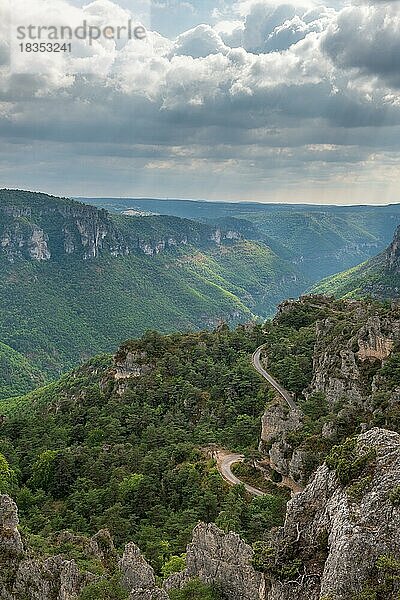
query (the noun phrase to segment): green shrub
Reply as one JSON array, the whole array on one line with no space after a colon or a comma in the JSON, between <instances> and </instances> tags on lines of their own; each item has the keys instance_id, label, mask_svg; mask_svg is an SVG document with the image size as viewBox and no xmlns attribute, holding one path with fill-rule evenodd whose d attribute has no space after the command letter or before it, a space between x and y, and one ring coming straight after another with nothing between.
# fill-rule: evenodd
<instances>
[{"instance_id":1,"label":"green shrub","mask_svg":"<svg viewBox=\"0 0 400 600\"><path fill-rule=\"evenodd\" d=\"M367 450L363 454L359 455L359 449L357 449L357 441L353 438L345 440L344 444L334 447L326 459L326 463L330 469L335 469L338 478L342 485L347 485L356 479L361 476L366 467L372 463L376 455L376 451L372 448Z\"/></svg>"},{"instance_id":2,"label":"green shrub","mask_svg":"<svg viewBox=\"0 0 400 600\"><path fill-rule=\"evenodd\" d=\"M392 490L389 496L391 503L395 506L400 506L400 485L398 485Z\"/></svg>"},{"instance_id":3,"label":"green shrub","mask_svg":"<svg viewBox=\"0 0 400 600\"><path fill-rule=\"evenodd\" d=\"M166 578L175 573L180 572L184 570L186 565L186 556L187 555L183 554L179 556L171 556L164 564L162 568L162 574L164 578Z\"/></svg>"},{"instance_id":4,"label":"green shrub","mask_svg":"<svg viewBox=\"0 0 400 600\"><path fill-rule=\"evenodd\" d=\"M372 477L369 475L357 481L353 484L347 488L347 493L349 497L355 500L361 500L365 492L372 480Z\"/></svg>"},{"instance_id":5,"label":"green shrub","mask_svg":"<svg viewBox=\"0 0 400 600\"><path fill-rule=\"evenodd\" d=\"M303 565L302 561L300 559L288 556L280 556L276 553L275 549L271 547L265 542L260 541L253 544L253 558L252 562L255 569L264 573L268 573L278 579L283 580L296 578L301 572Z\"/></svg>"},{"instance_id":6,"label":"green shrub","mask_svg":"<svg viewBox=\"0 0 400 600\"><path fill-rule=\"evenodd\" d=\"M116 575L110 579L101 579L98 581L90 584L83 589L79 597L79 600L126 600L128 597L128 593L122 586L120 580L120 576Z\"/></svg>"},{"instance_id":7,"label":"green shrub","mask_svg":"<svg viewBox=\"0 0 400 600\"><path fill-rule=\"evenodd\" d=\"M0 453L0 493L11 493L12 489L16 482L16 476L14 471L10 467L5 457Z\"/></svg>"},{"instance_id":8,"label":"green shrub","mask_svg":"<svg viewBox=\"0 0 400 600\"><path fill-rule=\"evenodd\" d=\"M194 579L187 583L182 589L178 590L171 590L169 593L171 600L221 600L221 596L215 586L211 586L203 583L198 579Z\"/></svg>"}]
</instances>

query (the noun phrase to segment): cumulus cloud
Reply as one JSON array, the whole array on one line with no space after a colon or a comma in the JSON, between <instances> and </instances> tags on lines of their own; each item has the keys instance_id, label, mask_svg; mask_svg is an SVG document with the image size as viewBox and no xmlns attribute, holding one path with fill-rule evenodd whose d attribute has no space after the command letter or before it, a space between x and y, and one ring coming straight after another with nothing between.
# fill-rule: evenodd
<instances>
[{"instance_id":1,"label":"cumulus cloud","mask_svg":"<svg viewBox=\"0 0 400 600\"><path fill-rule=\"evenodd\" d=\"M110 40L98 41L82 59L92 65L88 72L65 74L65 63L53 60L45 73L17 74L5 64L0 68L0 134L8 150L33 144L36 151L30 156L42 165L60 161L63 154L81 181L83 165L94 173L96 163L103 179L106 160L123 183L129 182L134 170L136 180L150 186L150 173L160 172L158 183L170 192L179 184L188 194L189 186L185 173L191 169L191 185L199 185L199 180L210 182L209 172L239 189L236 177L263 187L267 178L272 187L300 179L329 180L358 165L363 172L371 164L387 163L389 154L399 152L400 104L396 58L399 54L399 14L397 6L385 4L348 7L340 10L322 6L309 7L305 2L277 5L262 1L238 4L231 22L225 18L215 25L205 24L193 28L171 40L155 32L149 32L149 43L140 49L131 40L118 44ZM70 7L74 19L78 22L86 15L101 23L119 23L128 13L109 0L96 0L84 8ZM36 0L30 0L29 10L34 12ZM6 53L4 44L0 49L0 57ZM49 144L58 151L49 153Z\"/></svg>"},{"instance_id":2,"label":"cumulus cloud","mask_svg":"<svg viewBox=\"0 0 400 600\"><path fill-rule=\"evenodd\" d=\"M390 85L399 86L400 80L399 58L400 54L400 4L396 2L392 3L385 3L381 4L357 6L353 6L343 9L328 25L324 34L321 39L321 47L338 67L345 69L354 69L358 73L368 75L375 75L383 79Z\"/></svg>"},{"instance_id":3,"label":"cumulus cloud","mask_svg":"<svg viewBox=\"0 0 400 600\"><path fill-rule=\"evenodd\" d=\"M208 25L204 24L196 27L178 36L171 51L171 56L176 55L186 55L191 56L194 58L206 57L212 54L225 54L228 52L228 48L223 42L220 36L215 29Z\"/></svg>"}]
</instances>

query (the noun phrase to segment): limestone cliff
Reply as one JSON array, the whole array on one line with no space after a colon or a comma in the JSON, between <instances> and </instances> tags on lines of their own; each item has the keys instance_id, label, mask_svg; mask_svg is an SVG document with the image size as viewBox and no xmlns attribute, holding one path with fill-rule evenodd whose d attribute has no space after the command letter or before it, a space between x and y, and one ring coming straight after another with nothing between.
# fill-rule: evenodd
<instances>
[{"instance_id":1,"label":"limestone cliff","mask_svg":"<svg viewBox=\"0 0 400 600\"><path fill-rule=\"evenodd\" d=\"M275 401L268 405L262 418L260 450L268 459L271 467L283 476L289 476L301 485L305 485L311 472L319 465L320 453L334 443L339 443L346 432L359 433L368 428L368 424L375 421L391 427L378 405L382 402L382 394L385 388L385 379L380 376L380 371L400 343L400 307L395 304L384 310L369 303L353 300L344 300L336 303L330 298L322 296L304 296L298 301L286 301L280 306L279 314L289 318L303 306L309 309L322 310L321 314L329 315L316 320L312 364L312 374L310 383L298 399L299 411L289 410L285 402L276 397ZM299 442L306 425L301 410L302 402L317 397L320 403L326 401L326 413L331 415L322 426L319 443L313 446L306 442L309 435L302 436L306 443ZM386 401L387 415L399 405L400 392L394 390Z\"/></svg>"},{"instance_id":2,"label":"limestone cliff","mask_svg":"<svg viewBox=\"0 0 400 600\"><path fill-rule=\"evenodd\" d=\"M107 211L66 199L14 190L2 190L0 209L0 252L11 262L20 259L39 261L48 261L64 255L76 256L83 260L97 259L103 253L116 257L136 253L154 256L164 252L191 245L199 247L217 246L241 239L241 235L237 232L173 217L154 216L130 218L112 217Z\"/></svg>"},{"instance_id":3,"label":"limestone cliff","mask_svg":"<svg viewBox=\"0 0 400 600\"><path fill-rule=\"evenodd\" d=\"M332 459L318 469L313 479L303 492L296 495L289 503L284 527L272 533L268 541L258 545L255 552L234 534L225 534L213 525L200 524L194 531L193 540L188 549L188 566L184 573L172 576L166 583L167 589L181 584L191 578L198 577L204 581L218 584L227 600L353 600L364 598L384 598L388 600L397 600L400 589L400 509L396 492L399 488L400 476L400 437L397 433L375 428L337 450ZM255 570L255 563L264 573Z\"/></svg>"},{"instance_id":4,"label":"limestone cliff","mask_svg":"<svg viewBox=\"0 0 400 600\"><path fill-rule=\"evenodd\" d=\"M365 374L365 362L369 361L383 363L390 355L396 341L400 341L400 311L394 307L391 317L382 317L378 314L371 315L361 306L350 302L354 315L353 336L351 332L337 333L337 321L331 318L317 323L317 336L314 354L313 378L310 388L306 393L323 392L331 404L344 398L348 399L352 402L361 402L370 395L372 382L367 380Z\"/></svg>"},{"instance_id":5,"label":"limestone cliff","mask_svg":"<svg viewBox=\"0 0 400 600\"><path fill-rule=\"evenodd\" d=\"M398 227L395 234L394 238L391 244L387 250L385 256L388 267L393 271L398 274L400 273L400 227Z\"/></svg>"},{"instance_id":6,"label":"limestone cliff","mask_svg":"<svg viewBox=\"0 0 400 600\"><path fill-rule=\"evenodd\" d=\"M357 443L342 453L331 469L325 464L319 468L315 476L303 493L297 495L289 502L284 530L274 539L271 563L267 572L267 600L293 600L298 598L344 600L361 597L382 597L371 593L386 586L386 598L396 598L400 588L399 574L400 570L400 508L391 498L400 481L400 436L396 433L381 429L373 429L357 438ZM346 463L350 468L346 477L341 469L346 469Z\"/></svg>"},{"instance_id":7,"label":"limestone cliff","mask_svg":"<svg viewBox=\"0 0 400 600\"><path fill-rule=\"evenodd\" d=\"M237 534L231 532L226 534L213 524L200 523L194 530L192 542L187 549L187 566L184 572L172 576L166 581L165 586L167 590L172 588L181 587L192 578L199 578L206 583L213 583L223 590L224 597L234 600L253 600L264 597L264 578L262 574L256 571L252 565L253 551Z\"/></svg>"}]
</instances>

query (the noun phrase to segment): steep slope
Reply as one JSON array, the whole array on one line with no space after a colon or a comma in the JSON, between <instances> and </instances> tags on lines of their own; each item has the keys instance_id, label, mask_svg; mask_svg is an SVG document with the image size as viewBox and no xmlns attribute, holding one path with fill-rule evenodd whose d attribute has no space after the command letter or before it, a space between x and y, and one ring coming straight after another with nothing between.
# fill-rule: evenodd
<instances>
[{"instance_id":1,"label":"steep slope","mask_svg":"<svg viewBox=\"0 0 400 600\"><path fill-rule=\"evenodd\" d=\"M297 411L289 411L278 398L273 398L264 412L260 449L265 456L268 468L305 486L313 470L324 460L334 444L343 443L346 438L377 425L400 432L400 382L398 365L400 360L400 308L374 302L350 300L335 300L322 296L306 296L295 302L286 302L281 305L277 317L267 326L265 355L269 371L289 390L296 393Z\"/></svg>"},{"instance_id":2,"label":"steep slope","mask_svg":"<svg viewBox=\"0 0 400 600\"><path fill-rule=\"evenodd\" d=\"M213 326L222 319L229 322L248 321L256 316L272 313L277 302L287 295L296 295L307 285L305 278L297 277L293 268L277 256L266 245L246 240L235 230L168 216L133 217L111 216L105 211L70 200L25 192L3 190L0 195L0 339L27 357L45 373L53 375L98 352L114 350L122 340L151 328L166 332Z\"/></svg>"},{"instance_id":3,"label":"steep slope","mask_svg":"<svg viewBox=\"0 0 400 600\"><path fill-rule=\"evenodd\" d=\"M196 577L210 584L217 584L225 600L296 600L300 598L310 600L397 600L400 589L400 543L398 533L400 526L400 509L398 500L400 471L400 436L395 432L374 428L342 446L337 447L304 491L295 496L288 504L284 527L271 533L266 540L254 544L253 549L233 533L225 533L213 525L200 524L194 531L192 543L187 548L187 567L183 573L172 576L164 585L169 590ZM345 482L341 476L344 462L349 466L349 479ZM353 496L356 485L359 491L358 496Z\"/></svg>"},{"instance_id":4,"label":"steep slope","mask_svg":"<svg viewBox=\"0 0 400 600\"><path fill-rule=\"evenodd\" d=\"M59 552L63 545L56 533L65 529L76 534L92 535L104 527L109 528L118 547L130 541L138 543L159 575L170 558L183 553L198 520L216 521L221 526L235 529L251 541L260 538L265 530L282 523L288 491L270 484L264 497L249 499L243 490L231 490L220 476L211 457L215 446L224 446L239 451L256 451L261 413L265 405L267 390L247 360L252 351L263 339L261 326L240 326L231 332L223 325L217 331L163 336L151 333L123 345L115 357L98 357L47 387L20 398L0 401L0 413L6 417L0 424L0 492L11 493L20 508L22 526L28 540L47 556Z\"/></svg>"},{"instance_id":5,"label":"steep slope","mask_svg":"<svg viewBox=\"0 0 400 600\"><path fill-rule=\"evenodd\" d=\"M33 388L44 384L44 378L42 373L29 362L25 357L8 346L0 342L0 400L14 396L25 394Z\"/></svg>"},{"instance_id":6,"label":"steep slope","mask_svg":"<svg viewBox=\"0 0 400 600\"><path fill-rule=\"evenodd\" d=\"M0 424L0 492L11 494L19 506L21 523L18 531L16 508L8 496L0 497L0 588L2 595L11 600L52 600L56 598L154 600L205 598L216 600L366 600L398 600L400 578L399 515L400 437L400 308L376 302L333 299L315 296L283 303L276 318L266 325L239 326L235 331L221 325L216 331L164 336L152 332L124 344L115 357L100 356L53 384L21 398L0 402L0 410L6 417ZM242 452L250 458L244 466L252 473L255 457L258 468L275 478L287 468L306 488L288 501L287 491L268 482L266 496L250 499L240 487L228 489L210 458L219 446ZM289 389L297 392L298 414L281 405L250 365L251 352L265 343L268 367ZM261 457L255 452L263 410ZM151 565L147 565L133 541L138 544Z\"/></svg>"},{"instance_id":7,"label":"steep slope","mask_svg":"<svg viewBox=\"0 0 400 600\"><path fill-rule=\"evenodd\" d=\"M376 257L352 269L325 279L315 286L312 291L316 293L327 293L332 294L338 297L358 297L369 296L379 299L396 299L400 297L400 227L399 227L390 246L383 252Z\"/></svg>"},{"instance_id":8,"label":"steep slope","mask_svg":"<svg viewBox=\"0 0 400 600\"><path fill-rule=\"evenodd\" d=\"M386 247L391 238L394 225L400 222L400 205L378 206L332 206L213 202L146 199L123 199L99 198L87 199L89 203L119 212L132 208L139 210L184 217L204 222L217 223L221 226L237 221L236 229L246 232L246 237L267 243L280 257L290 260L295 267L297 273L306 275L313 283L331 274L350 268L375 255Z\"/></svg>"}]
</instances>

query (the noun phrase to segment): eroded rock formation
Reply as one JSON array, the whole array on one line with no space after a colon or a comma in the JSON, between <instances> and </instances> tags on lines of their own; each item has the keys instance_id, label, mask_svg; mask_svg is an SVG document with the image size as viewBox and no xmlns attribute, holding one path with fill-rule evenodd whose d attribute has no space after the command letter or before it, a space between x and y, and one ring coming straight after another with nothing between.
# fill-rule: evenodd
<instances>
[{"instance_id":1,"label":"eroded rock formation","mask_svg":"<svg viewBox=\"0 0 400 600\"><path fill-rule=\"evenodd\" d=\"M171 577L166 584L166 588L181 586L189 579L197 577L208 583L215 583L219 585L226 600L321 600L349 600L355 598L378 598L379 589L384 589L387 600L396 600L400 591L400 507L393 498L393 493L400 485L400 435L383 429L375 428L357 437L352 456L344 454L344 459L353 466L348 480L344 481L340 474L340 464L329 467L325 464L320 467L309 485L289 502L284 527L272 533L264 549L264 574L253 568L254 551L234 534L225 534L213 525L200 524L194 531L193 540L188 548L187 571Z\"/></svg>"},{"instance_id":2,"label":"eroded rock formation","mask_svg":"<svg viewBox=\"0 0 400 600\"><path fill-rule=\"evenodd\" d=\"M192 578L199 578L207 583L217 584L223 591L225 597L234 600L253 600L264 597L264 578L262 574L256 571L252 565L253 549L247 544L235 533L226 534L213 524L200 523L194 530L192 542L187 549L187 566L184 572L170 577L165 584L166 589L181 587Z\"/></svg>"},{"instance_id":3,"label":"eroded rock formation","mask_svg":"<svg viewBox=\"0 0 400 600\"><path fill-rule=\"evenodd\" d=\"M0 208L0 249L11 263L20 258L41 262L54 259L61 255L75 255L84 261L96 259L103 253L116 257L136 253L154 256L176 248L192 244L198 247L219 246L226 241L239 240L243 237L239 232L231 230L225 231L199 222L195 227L192 222L172 217L166 221L157 216L125 220L123 231L105 210L66 199L24 192L16 192L16 200L12 194L3 190L3 199Z\"/></svg>"},{"instance_id":4,"label":"eroded rock formation","mask_svg":"<svg viewBox=\"0 0 400 600\"><path fill-rule=\"evenodd\" d=\"M200 523L193 532L193 538L187 549L187 565L185 571L171 576L165 583L165 589L157 587L154 572L134 544L128 544L118 566L123 586L130 592L130 600L168 600L167 590L181 587L195 577L207 583L217 585L225 600L326 600L345 600L368 597L397 600L400 589L400 509L398 498L400 475L400 435L384 429L374 428L341 447L330 461L319 468L309 485L289 502L284 527L271 532L261 548L254 550L235 533L225 533L213 524ZM43 560L32 558L24 548L17 528L18 520L16 504L4 494L0 499L0 600L77 600L81 591L96 576L80 571L75 561L56 556ZM88 543L97 556L105 561L115 553L109 533L102 531Z\"/></svg>"}]
</instances>

